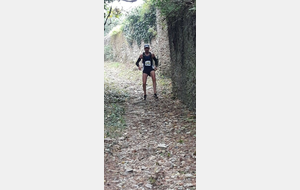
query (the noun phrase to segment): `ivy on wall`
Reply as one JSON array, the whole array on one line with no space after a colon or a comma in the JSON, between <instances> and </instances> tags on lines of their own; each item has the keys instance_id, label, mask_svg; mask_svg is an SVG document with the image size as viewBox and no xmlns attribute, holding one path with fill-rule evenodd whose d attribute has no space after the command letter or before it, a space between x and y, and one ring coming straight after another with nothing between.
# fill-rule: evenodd
<instances>
[{"instance_id":1,"label":"ivy on wall","mask_svg":"<svg viewBox=\"0 0 300 190\"><path fill-rule=\"evenodd\" d=\"M150 43L152 38L156 36L157 32L156 31L156 11L155 6L146 1L142 6L132 10L127 16L127 18L125 19L123 24L124 26L123 30L128 42L132 45L133 41L135 40L140 47L142 40L146 43Z\"/></svg>"},{"instance_id":2,"label":"ivy on wall","mask_svg":"<svg viewBox=\"0 0 300 190\"><path fill-rule=\"evenodd\" d=\"M168 17L178 17L178 11L184 7L188 6L189 7L188 11L195 14L196 8L196 0L148 0L149 3L154 6L158 8L161 12L163 16Z\"/></svg>"}]
</instances>

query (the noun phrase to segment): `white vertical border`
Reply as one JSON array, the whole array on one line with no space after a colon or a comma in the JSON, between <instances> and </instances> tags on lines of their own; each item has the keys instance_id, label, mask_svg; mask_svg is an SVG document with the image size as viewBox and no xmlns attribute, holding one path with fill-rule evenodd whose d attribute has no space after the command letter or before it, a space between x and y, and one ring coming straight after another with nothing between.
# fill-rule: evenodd
<instances>
[{"instance_id":1,"label":"white vertical border","mask_svg":"<svg viewBox=\"0 0 300 190\"><path fill-rule=\"evenodd\" d=\"M103 1L72 1L68 0L52 1L28 1L0 1L0 8L0 107L0 189L103 189L104 170L103 163L103 67Z\"/></svg>"},{"instance_id":2,"label":"white vertical border","mask_svg":"<svg viewBox=\"0 0 300 190\"><path fill-rule=\"evenodd\" d=\"M207 190L214 189L299 189L300 168L299 137L300 94L299 89L300 77L299 72L300 54L299 1L272 1L264 0L260 1L197 1L197 189Z\"/></svg>"}]
</instances>

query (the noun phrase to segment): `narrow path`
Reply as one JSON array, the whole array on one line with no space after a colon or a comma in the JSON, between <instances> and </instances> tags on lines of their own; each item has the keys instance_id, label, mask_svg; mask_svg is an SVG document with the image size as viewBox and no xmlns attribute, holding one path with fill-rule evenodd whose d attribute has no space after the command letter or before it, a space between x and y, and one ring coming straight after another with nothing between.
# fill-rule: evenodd
<instances>
[{"instance_id":1,"label":"narrow path","mask_svg":"<svg viewBox=\"0 0 300 190\"><path fill-rule=\"evenodd\" d=\"M154 99L152 85L152 81L148 78L148 98L145 102L142 98L141 73L132 66L124 65L117 67L108 66L111 63L105 63L105 71L108 80L127 90L129 96L125 103L125 118L127 126L122 135L116 139L105 138L105 189L195 189L196 183L196 138L195 115L189 111L177 100L172 100L170 94L161 95L159 100ZM162 90L163 86L159 86L159 82L160 78L158 76L158 96ZM128 69L129 75L122 75L123 69Z\"/></svg>"}]
</instances>

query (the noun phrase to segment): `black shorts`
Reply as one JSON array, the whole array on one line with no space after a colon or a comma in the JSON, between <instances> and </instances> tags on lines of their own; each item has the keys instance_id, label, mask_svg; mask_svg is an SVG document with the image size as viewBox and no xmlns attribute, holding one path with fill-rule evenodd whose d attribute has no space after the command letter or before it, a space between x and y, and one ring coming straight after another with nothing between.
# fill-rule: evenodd
<instances>
[{"instance_id":1,"label":"black shorts","mask_svg":"<svg viewBox=\"0 0 300 190\"><path fill-rule=\"evenodd\" d=\"M149 75L150 77L151 75L150 76L151 71L155 70L151 67L150 68L144 67L143 73L145 73Z\"/></svg>"}]
</instances>

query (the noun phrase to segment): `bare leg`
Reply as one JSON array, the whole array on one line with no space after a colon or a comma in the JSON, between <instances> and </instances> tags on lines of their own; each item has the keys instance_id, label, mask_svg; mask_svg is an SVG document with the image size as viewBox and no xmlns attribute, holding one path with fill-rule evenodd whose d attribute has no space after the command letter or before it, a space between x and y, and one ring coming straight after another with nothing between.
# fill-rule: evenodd
<instances>
[{"instance_id":1,"label":"bare leg","mask_svg":"<svg viewBox=\"0 0 300 190\"><path fill-rule=\"evenodd\" d=\"M151 71L150 74L152 78L153 84L154 95L155 93L156 95L156 80L155 71Z\"/></svg>"},{"instance_id":2,"label":"bare leg","mask_svg":"<svg viewBox=\"0 0 300 190\"><path fill-rule=\"evenodd\" d=\"M144 95L146 95L146 88L147 76L149 76L145 73L143 73L142 79L143 83L143 87Z\"/></svg>"}]
</instances>

